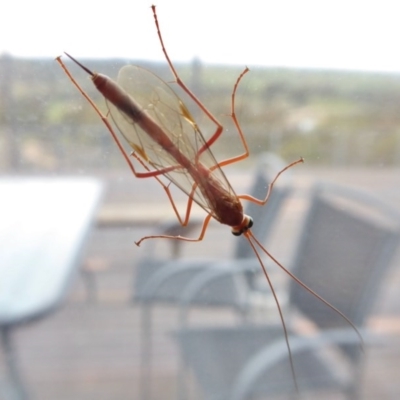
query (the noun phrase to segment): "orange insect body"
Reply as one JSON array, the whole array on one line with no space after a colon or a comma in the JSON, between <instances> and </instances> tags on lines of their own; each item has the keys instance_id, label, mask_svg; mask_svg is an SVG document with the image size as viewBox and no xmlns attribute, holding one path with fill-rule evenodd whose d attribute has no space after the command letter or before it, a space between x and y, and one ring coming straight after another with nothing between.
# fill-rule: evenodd
<instances>
[{"instance_id":1,"label":"orange insect body","mask_svg":"<svg viewBox=\"0 0 400 400\"><path fill-rule=\"evenodd\" d=\"M221 223L232 227L232 232L236 235L240 234L249 228L252 224L252 219L243 214L243 207L240 200L233 192L232 188L228 191L220 181L213 175L213 171L205 166L198 160L201 150L198 153L194 161L189 160L170 138L163 128L124 90L114 81L108 77L102 74L94 73L85 67L66 52L68 56L90 74L94 84L101 94L131 121L132 125L136 124L156 143L172 156L177 164L157 171L157 174L165 174L174 170L185 170L192 178L196 186L207 200L209 208L212 214L213 218ZM182 113L191 124L196 131L200 134L197 125L184 105L180 103ZM139 149L135 144L130 144L145 158L146 154L143 149Z\"/></svg>"},{"instance_id":2,"label":"orange insect body","mask_svg":"<svg viewBox=\"0 0 400 400\"><path fill-rule=\"evenodd\" d=\"M188 241L201 241L211 218L231 227L234 235L244 235L252 248L261 266L277 306L283 329L288 350L291 369L296 389L297 385L286 325L280 305L271 281L258 251L257 247L267 255L295 281L337 313L353 327L362 342L361 336L354 324L341 312L304 284L269 253L251 232L253 222L252 218L244 214L241 200L250 201L262 206L267 202L274 184L281 174L289 168L304 161L300 159L293 162L279 172L269 186L264 199L257 199L245 194L237 196L220 167L248 158L249 153L248 146L235 114L235 96L238 85L244 75L248 72L248 67L242 72L235 83L232 95L231 117L237 129L245 153L218 163L209 148L223 132L223 127L180 79L165 49L154 6L152 6L156 26L162 49L177 83L216 126L214 134L206 141L189 111L180 99L168 85L154 74L140 67L128 66L122 68L119 75L118 84L103 74L94 73L66 53L69 57L90 74L94 84L105 98L112 118L122 134L133 149L132 155L146 171L138 172L123 147L111 124L75 80L58 56L57 60L73 83L93 107L102 119L135 176L139 178L153 177L163 186L179 221L183 226L188 225L192 202L195 202L207 212L199 237L194 239L178 236L145 236L135 243L139 245L144 240L152 238L169 238ZM189 196L185 218L180 217L167 185L159 179L162 174Z\"/></svg>"}]
</instances>

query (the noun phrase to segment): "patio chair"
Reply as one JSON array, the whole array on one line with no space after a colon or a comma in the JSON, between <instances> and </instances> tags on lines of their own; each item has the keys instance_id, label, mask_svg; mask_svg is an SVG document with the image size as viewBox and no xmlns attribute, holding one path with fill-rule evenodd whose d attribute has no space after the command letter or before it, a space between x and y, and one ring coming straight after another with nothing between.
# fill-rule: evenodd
<instances>
[{"instance_id":1,"label":"patio chair","mask_svg":"<svg viewBox=\"0 0 400 400\"><path fill-rule=\"evenodd\" d=\"M291 270L299 279L346 315L361 331L367 345L371 337L366 328L366 321L378 296L379 289L398 246L400 235L400 214L375 197L367 193L327 184L319 184L312 190L311 203L294 257ZM186 325L174 335L178 342L185 365L191 368L206 400L233 400L254 399L261 395L269 397L276 394L295 397L293 380L291 375L287 349L281 324L255 324L249 323L236 327L212 327L190 328ZM358 398L362 373L362 355L359 338L346 321L292 280L289 284L289 309L292 314L299 315L314 327L314 334L304 332L286 319L297 382L301 395L307 390L340 390L349 399ZM191 299L196 299L197 292L183 293L185 307L190 307ZM201 285L197 284L196 291L202 291Z\"/></svg>"},{"instance_id":2,"label":"patio chair","mask_svg":"<svg viewBox=\"0 0 400 400\"><path fill-rule=\"evenodd\" d=\"M140 261L137 268L134 290L134 301L142 306L142 360L144 381L150 385L151 365L152 332L151 316L152 306L158 303L167 304L179 304L181 290L198 274L210 268L217 269L224 263L220 260L210 259L173 259L166 261L158 259L153 256ZM217 285L196 299L196 306L226 306L243 313L247 306L245 301L247 292L253 287L253 272L249 269L242 276L229 280L224 280L223 285ZM274 224L285 201L291 192L291 188L287 183L290 178L290 171L274 189L268 202L265 206L261 207L249 202L245 213L253 216L256 222L253 231L260 241L264 242L272 231ZM270 181L285 165L280 158L270 153L264 153L259 160L251 193L255 197L261 198L265 196ZM253 252L247 242L240 237L235 248L234 260L252 260L256 263ZM179 224L175 222L163 225L164 230L157 234L178 234ZM174 246L178 246L179 241L172 241ZM175 247L175 254L179 254L179 248ZM148 394L143 394L143 398L148 398ZM155 255L154 250L147 253Z\"/></svg>"}]
</instances>

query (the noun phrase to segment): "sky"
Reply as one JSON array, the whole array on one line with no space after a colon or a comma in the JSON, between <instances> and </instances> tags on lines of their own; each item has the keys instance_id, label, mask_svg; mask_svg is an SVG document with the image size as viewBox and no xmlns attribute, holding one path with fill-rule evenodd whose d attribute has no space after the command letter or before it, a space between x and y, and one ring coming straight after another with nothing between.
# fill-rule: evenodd
<instances>
[{"instance_id":1,"label":"sky","mask_svg":"<svg viewBox=\"0 0 400 400\"><path fill-rule=\"evenodd\" d=\"M205 63L232 64L243 66L270 66L400 72L400 2L384 0L336 0L332 1L310 0L246 0L242 1L224 0L154 0L162 32L167 49L173 61L190 61L196 57ZM64 1L36 0L3 0L0 10L0 52L22 57L55 57L66 51L79 58L96 58L119 57L130 60L164 60L158 40L151 10L151 0L121 0L103 1L73 0Z\"/></svg>"}]
</instances>

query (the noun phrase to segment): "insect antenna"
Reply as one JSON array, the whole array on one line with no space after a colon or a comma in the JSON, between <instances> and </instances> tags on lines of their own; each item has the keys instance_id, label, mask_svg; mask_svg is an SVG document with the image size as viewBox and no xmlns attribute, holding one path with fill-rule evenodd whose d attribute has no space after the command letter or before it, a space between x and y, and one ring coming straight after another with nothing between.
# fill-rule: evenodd
<instances>
[{"instance_id":1,"label":"insect antenna","mask_svg":"<svg viewBox=\"0 0 400 400\"><path fill-rule=\"evenodd\" d=\"M345 314L344 314L338 309L310 288L279 262L257 239L249 229L246 233L246 236L250 243L258 258L266 276L269 283L269 279L266 273L264 266L261 261L259 256L255 250L255 247L251 240L252 239L267 256L277 265L285 272L298 284L315 297L322 302L341 317L350 325L355 332L359 338L361 346L361 350L364 351L364 341L361 334L357 328Z\"/></svg>"},{"instance_id":2,"label":"insect antenna","mask_svg":"<svg viewBox=\"0 0 400 400\"><path fill-rule=\"evenodd\" d=\"M271 280L263 262L257 250L255 245L252 240L263 249L263 248L258 241L251 232L251 230L249 230L243 234L247 239L255 254L261 266L275 301L279 314L282 325L283 330L289 357L291 372L293 379L295 387L296 393L299 394L299 390L295 372L292 353L289 341L288 332L286 324L280 304ZM272 257L266 252L271 258L272 260L276 262L274 258ZM279 266L281 264L277 263Z\"/></svg>"}]
</instances>

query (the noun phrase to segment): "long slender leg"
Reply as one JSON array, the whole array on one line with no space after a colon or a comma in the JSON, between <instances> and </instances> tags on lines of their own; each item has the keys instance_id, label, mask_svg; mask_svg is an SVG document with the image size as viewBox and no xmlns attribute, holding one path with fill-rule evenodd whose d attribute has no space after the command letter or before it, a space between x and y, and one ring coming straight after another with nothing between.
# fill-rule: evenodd
<instances>
[{"instance_id":1,"label":"long slender leg","mask_svg":"<svg viewBox=\"0 0 400 400\"><path fill-rule=\"evenodd\" d=\"M235 101L237 89L240 82L243 77L249 70L246 66L244 71L240 74L236 81L231 97L231 113L230 115L239 134L239 137L242 143L244 150L245 151L241 154L219 162L219 167L221 167L241 161L249 156L249 148L240 124L237 118L235 108Z\"/></svg>"},{"instance_id":2,"label":"long slender leg","mask_svg":"<svg viewBox=\"0 0 400 400\"><path fill-rule=\"evenodd\" d=\"M151 239L159 238L172 239L184 241L189 242L196 242L201 241L204 237L207 227L213 215L209 214L208 214L203 223L200 234L197 238L189 238L181 236L163 235L158 235L146 236L142 238L137 242L134 243L139 246L144 240Z\"/></svg>"},{"instance_id":3,"label":"long slender leg","mask_svg":"<svg viewBox=\"0 0 400 400\"><path fill-rule=\"evenodd\" d=\"M291 163L285 167L280 171L279 171L275 177L269 185L267 190L266 197L263 199L258 199L250 195L246 194L239 195L238 198L245 200L250 201L259 205L263 205L266 204L272 192L273 187L280 175L287 170L292 167L300 163L301 163L305 162L303 158L301 158Z\"/></svg>"},{"instance_id":4,"label":"long slender leg","mask_svg":"<svg viewBox=\"0 0 400 400\"><path fill-rule=\"evenodd\" d=\"M157 32L163 52L176 82L188 95L217 127L213 135L208 139L203 147L198 151L197 158L219 138L223 131L223 127L220 123L206 107L200 101L181 79L178 74L166 50L160 28L156 11L156 7L152 4L152 9L157 30ZM234 109L234 103L236 91L239 83L242 78L249 70L246 68L237 79L232 96L232 111L231 116L239 132L239 135L243 144L245 151L242 155L223 161L216 166L221 166L230 164L241 160L249 156L248 146L235 114Z\"/></svg>"},{"instance_id":5,"label":"long slender leg","mask_svg":"<svg viewBox=\"0 0 400 400\"><path fill-rule=\"evenodd\" d=\"M191 91L181 79L178 74L166 50L159 25L158 19L156 11L156 6L152 5L151 7L152 9L158 36L161 44L162 50L166 58L167 62L176 81L176 82L188 95L208 117L216 126L217 128L215 132L212 137L208 140L207 145L208 147L220 136L223 131L223 127L220 123L204 105L200 101Z\"/></svg>"},{"instance_id":6,"label":"long slender leg","mask_svg":"<svg viewBox=\"0 0 400 400\"><path fill-rule=\"evenodd\" d=\"M178 211L175 203L172 197L172 195L168 185L167 185L163 182L156 176L154 176L154 177L164 189L172 207L176 215L179 222L181 226L187 226L189 222L191 210L193 202L193 196L188 196L188 201L186 207L185 218L184 216L183 220ZM146 164L134 153L130 154L136 158L138 162L142 165L144 169L149 170ZM195 191L196 187L196 185L194 185L191 194Z\"/></svg>"},{"instance_id":7,"label":"long slender leg","mask_svg":"<svg viewBox=\"0 0 400 400\"><path fill-rule=\"evenodd\" d=\"M201 154L209 148L212 144L216 142L223 132L223 127L219 122L205 106L200 101L181 79L178 74L166 50L160 28L156 11L156 8L153 4L152 9L158 36L159 38L162 49L176 82L189 96L217 127L214 133L199 150L196 157L196 161L198 160ZM247 66L237 79L231 96L231 113L230 115L238 131L240 139L244 148L244 152L241 154L220 162L218 164L211 168L212 170L221 167L241 161L249 156L249 149L243 132L235 112L235 99L238 86L243 77L249 70Z\"/></svg>"}]
</instances>

